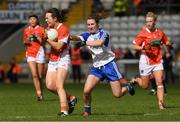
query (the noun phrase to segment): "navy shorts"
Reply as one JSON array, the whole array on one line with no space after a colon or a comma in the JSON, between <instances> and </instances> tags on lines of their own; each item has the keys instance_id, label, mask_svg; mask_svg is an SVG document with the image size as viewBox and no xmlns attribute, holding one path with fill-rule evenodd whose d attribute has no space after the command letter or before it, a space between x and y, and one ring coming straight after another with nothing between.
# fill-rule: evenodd
<instances>
[{"instance_id":1,"label":"navy shorts","mask_svg":"<svg viewBox=\"0 0 180 122\"><path fill-rule=\"evenodd\" d=\"M99 67L91 67L90 70L89 74L93 75L101 79L101 80L105 80L104 79L108 81L108 82L113 81L119 81L122 77L122 76L115 62L113 61L103 66Z\"/></svg>"}]
</instances>

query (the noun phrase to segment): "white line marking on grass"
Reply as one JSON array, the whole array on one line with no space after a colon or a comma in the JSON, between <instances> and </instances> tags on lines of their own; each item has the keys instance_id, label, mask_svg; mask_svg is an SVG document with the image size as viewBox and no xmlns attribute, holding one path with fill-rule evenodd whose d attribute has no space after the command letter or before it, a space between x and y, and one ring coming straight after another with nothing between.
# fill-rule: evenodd
<instances>
[{"instance_id":1,"label":"white line marking on grass","mask_svg":"<svg viewBox=\"0 0 180 122\"><path fill-rule=\"evenodd\" d=\"M161 113L145 113L144 116L157 116L161 115ZM165 114L168 115L172 115L170 116L174 115L176 115L178 114L170 113Z\"/></svg>"},{"instance_id":2,"label":"white line marking on grass","mask_svg":"<svg viewBox=\"0 0 180 122\"><path fill-rule=\"evenodd\" d=\"M18 119L22 119L35 118L55 118L55 116L8 116L8 118L12 118L10 119L14 118Z\"/></svg>"},{"instance_id":3,"label":"white line marking on grass","mask_svg":"<svg viewBox=\"0 0 180 122\"><path fill-rule=\"evenodd\" d=\"M144 116L157 116L161 114L158 113L145 113Z\"/></svg>"}]
</instances>

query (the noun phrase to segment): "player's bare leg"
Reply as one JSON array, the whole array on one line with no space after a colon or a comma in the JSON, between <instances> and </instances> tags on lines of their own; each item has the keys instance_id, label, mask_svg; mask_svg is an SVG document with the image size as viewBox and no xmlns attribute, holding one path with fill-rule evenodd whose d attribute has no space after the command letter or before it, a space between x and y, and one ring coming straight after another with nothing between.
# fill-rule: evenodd
<instances>
[{"instance_id":1,"label":"player's bare leg","mask_svg":"<svg viewBox=\"0 0 180 122\"><path fill-rule=\"evenodd\" d=\"M42 97L42 93L41 86L39 78L38 71L36 65L37 65L36 62L28 62L28 64L30 68L32 76L32 77L34 84L37 94L38 98ZM39 98L38 100L40 100Z\"/></svg>"},{"instance_id":2,"label":"player's bare leg","mask_svg":"<svg viewBox=\"0 0 180 122\"><path fill-rule=\"evenodd\" d=\"M89 75L85 83L83 94L84 101L85 107L84 105L85 109L85 112L84 110L83 116L85 116L85 117L90 115L91 113L91 93L93 89L100 81L101 80L93 75Z\"/></svg>"},{"instance_id":3,"label":"player's bare leg","mask_svg":"<svg viewBox=\"0 0 180 122\"><path fill-rule=\"evenodd\" d=\"M163 70L156 70L158 71L154 71L153 74L155 78L157 86L157 97L158 101L159 109L164 109L165 105L164 107L164 93L163 78Z\"/></svg>"},{"instance_id":4,"label":"player's bare leg","mask_svg":"<svg viewBox=\"0 0 180 122\"><path fill-rule=\"evenodd\" d=\"M121 88L121 86L120 82L116 81L112 81L114 82L110 82L110 87L111 85L112 92L114 96L119 98L120 97L123 95L124 95L124 94L127 90L127 88L125 87Z\"/></svg>"},{"instance_id":5,"label":"player's bare leg","mask_svg":"<svg viewBox=\"0 0 180 122\"><path fill-rule=\"evenodd\" d=\"M56 95L58 95L57 91L56 82L57 81L56 76L57 76L56 71L48 71L46 77L46 85L47 89ZM70 115L74 110L75 105L77 102L77 97L73 96L70 94L66 92L66 94L68 102L69 109L68 112Z\"/></svg>"},{"instance_id":6,"label":"player's bare leg","mask_svg":"<svg viewBox=\"0 0 180 122\"><path fill-rule=\"evenodd\" d=\"M147 76L142 76L133 78L130 82L132 83L136 83L141 87L145 89L148 88L149 84L149 75Z\"/></svg>"},{"instance_id":7,"label":"player's bare leg","mask_svg":"<svg viewBox=\"0 0 180 122\"><path fill-rule=\"evenodd\" d=\"M43 86L42 86L44 75L44 63L38 63L37 66L39 79L40 83L40 87L42 92L42 97L39 97L39 99L43 99Z\"/></svg>"},{"instance_id":8,"label":"player's bare leg","mask_svg":"<svg viewBox=\"0 0 180 122\"><path fill-rule=\"evenodd\" d=\"M56 78L57 76L56 71L48 71L46 75L46 88L50 91L57 95L56 81L57 79Z\"/></svg>"},{"instance_id":9,"label":"player's bare leg","mask_svg":"<svg viewBox=\"0 0 180 122\"><path fill-rule=\"evenodd\" d=\"M129 95L134 95L135 93L135 91L132 85L131 84L127 84L127 86L123 87L121 87L121 83L118 81L112 81L114 82L110 82L110 84L112 91L113 95L118 98L124 95L126 92L127 91L131 94Z\"/></svg>"},{"instance_id":10,"label":"player's bare leg","mask_svg":"<svg viewBox=\"0 0 180 122\"><path fill-rule=\"evenodd\" d=\"M64 87L64 83L67 77L68 73L68 71L66 69L62 68L58 68L57 71L57 77L56 84L58 96L59 96L60 108L61 109L60 114L61 116L65 116L68 115L67 110L67 106L66 101L67 103L66 93Z\"/></svg>"}]
</instances>

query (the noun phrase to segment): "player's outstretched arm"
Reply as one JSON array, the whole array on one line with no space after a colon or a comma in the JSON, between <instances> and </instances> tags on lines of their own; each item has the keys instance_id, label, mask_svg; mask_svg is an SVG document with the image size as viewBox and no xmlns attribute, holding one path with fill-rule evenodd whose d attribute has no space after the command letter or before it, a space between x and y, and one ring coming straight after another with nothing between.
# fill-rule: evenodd
<instances>
[{"instance_id":1,"label":"player's outstretched arm","mask_svg":"<svg viewBox=\"0 0 180 122\"><path fill-rule=\"evenodd\" d=\"M70 41L81 41L80 37L79 37L75 35L70 35L69 37Z\"/></svg>"},{"instance_id":2,"label":"player's outstretched arm","mask_svg":"<svg viewBox=\"0 0 180 122\"><path fill-rule=\"evenodd\" d=\"M162 47L162 48L165 52L166 54L166 58L169 58L170 57L170 53L168 49L167 45L163 44Z\"/></svg>"},{"instance_id":3,"label":"player's outstretched arm","mask_svg":"<svg viewBox=\"0 0 180 122\"><path fill-rule=\"evenodd\" d=\"M98 47L103 45L104 43L104 41L100 39L93 41L88 41L87 40L86 45L91 46L97 47L96 46Z\"/></svg>"},{"instance_id":4,"label":"player's outstretched arm","mask_svg":"<svg viewBox=\"0 0 180 122\"><path fill-rule=\"evenodd\" d=\"M76 41L78 42L74 44L75 48L79 48L86 45L86 41L82 41L80 37L79 36L71 35L69 37L70 41Z\"/></svg>"}]
</instances>

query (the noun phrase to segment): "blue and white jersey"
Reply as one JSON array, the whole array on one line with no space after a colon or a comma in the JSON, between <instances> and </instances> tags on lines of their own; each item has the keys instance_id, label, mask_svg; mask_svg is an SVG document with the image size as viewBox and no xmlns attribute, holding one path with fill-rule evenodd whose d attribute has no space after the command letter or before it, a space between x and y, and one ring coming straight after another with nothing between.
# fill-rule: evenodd
<instances>
[{"instance_id":1,"label":"blue and white jersey","mask_svg":"<svg viewBox=\"0 0 180 122\"><path fill-rule=\"evenodd\" d=\"M90 54L91 53L93 60L93 66L95 67L99 67L105 65L113 60L114 60L115 56L116 55L112 52L111 48L111 44L108 33L103 30L104 29L100 29L95 33L91 33L87 32L83 33L79 36L82 41L95 41L100 39L100 40L104 41L104 42L103 46L87 46L89 50Z\"/></svg>"}]
</instances>

